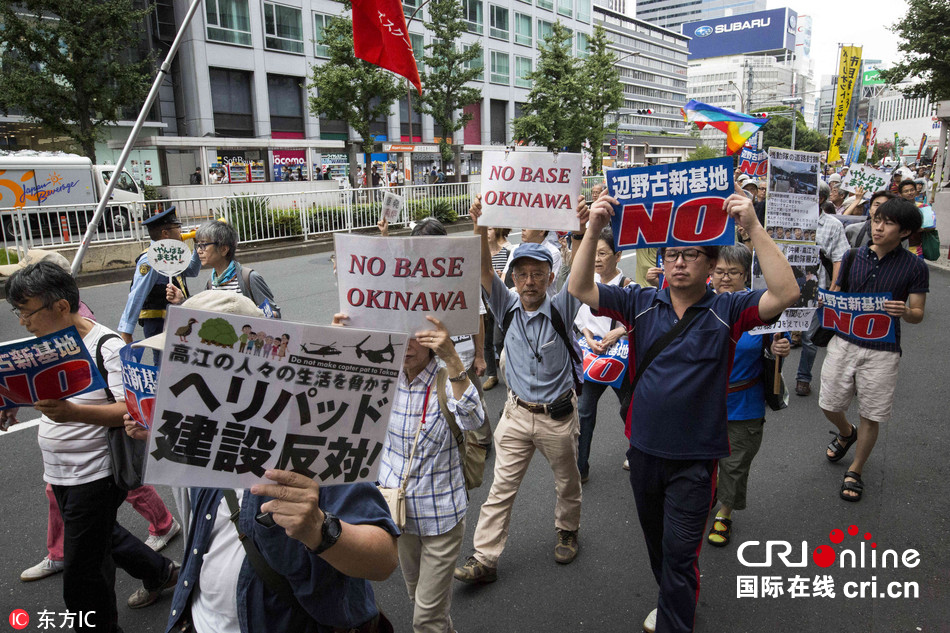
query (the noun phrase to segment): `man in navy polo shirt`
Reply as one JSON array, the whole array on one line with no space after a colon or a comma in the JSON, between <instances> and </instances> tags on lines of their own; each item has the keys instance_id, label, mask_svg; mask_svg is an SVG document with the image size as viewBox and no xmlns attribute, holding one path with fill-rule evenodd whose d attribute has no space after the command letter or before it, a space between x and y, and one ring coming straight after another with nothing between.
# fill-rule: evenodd
<instances>
[{"instance_id":1,"label":"man in navy polo shirt","mask_svg":"<svg viewBox=\"0 0 950 633\"><path fill-rule=\"evenodd\" d=\"M701 309L697 316L651 363L637 384L626 419L630 442L628 453L631 484L653 571L660 588L657 607L644 622L645 631L692 631L699 588L698 555L714 498L717 460L729 454L727 423L727 387L735 345L742 332L774 320L800 296L797 284L788 262L760 224L750 198L734 194L725 201L725 211L739 222L751 239L769 290L716 294L705 284L717 263L718 248L713 246L665 248L662 257L669 288L660 290L631 285L624 288L593 283L595 241L583 240L575 256L568 290L593 309L596 315L612 317L628 328L631 349L628 376L631 380L647 351L693 307ZM616 200L603 194L591 209L587 232L595 236L609 223Z\"/></svg>"},{"instance_id":2,"label":"man in navy polo shirt","mask_svg":"<svg viewBox=\"0 0 950 633\"><path fill-rule=\"evenodd\" d=\"M829 461L836 462L843 458L852 444L857 444L854 458L844 478L840 491L841 499L854 502L859 501L863 493L861 474L878 436L879 424L890 420L901 353L900 340L900 319L916 324L923 321L926 295L929 290L929 269L923 261L901 246L901 241L919 229L922 223L922 215L913 202L896 197L877 207L871 219L871 242L845 256L838 279L832 289L864 293L891 292L892 300L884 303L885 310L894 320L896 339L894 343L873 342L847 338L838 332L830 343L822 370L819 406L838 431L825 453ZM846 414L856 390L858 395L860 426L856 427L848 422ZM853 256L847 279L842 278L848 261Z\"/></svg>"}]
</instances>

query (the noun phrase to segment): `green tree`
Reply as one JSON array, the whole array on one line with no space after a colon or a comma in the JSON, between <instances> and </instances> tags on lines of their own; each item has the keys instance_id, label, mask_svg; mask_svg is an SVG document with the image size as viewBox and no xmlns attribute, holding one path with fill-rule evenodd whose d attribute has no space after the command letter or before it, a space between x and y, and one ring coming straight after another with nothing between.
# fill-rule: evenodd
<instances>
[{"instance_id":1,"label":"green tree","mask_svg":"<svg viewBox=\"0 0 950 633\"><path fill-rule=\"evenodd\" d=\"M722 156L722 152L721 151L708 146L704 144L701 144L688 154L687 159L689 161L710 159Z\"/></svg>"},{"instance_id":2,"label":"green tree","mask_svg":"<svg viewBox=\"0 0 950 633\"><path fill-rule=\"evenodd\" d=\"M908 0L906 14L890 29L901 39L897 49L903 54L902 61L889 69L881 71L881 78L890 85L895 85L910 77L920 79L901 90L908 97L928 96L931 101L950 100L950 75L947 71L950 66L950 32L947 27L950 22L950 0Z\"/></svg>"},{"instance_id":3,"label":"green tree","mask_svg":"<svg viewBox=\"0 0 950 633\"><path fill-rule=\"evenodd\" d=\"M452 142L455 132L462 129L472 119L472 114L466 112L456 117L456 112L468 105L478 102L481 97L481 91L466 84L477 79L481 70L477 67L468 68L468 63L482 55L481 45L476 43L465 49L460 43L460 36L466 30L461 3L456 0L430 0L428 5L429 19L425 24L427 30L432 33L432 42L425 46L429 63L426 72L422 75L423 90L420 111L431 115L434 121L442 130L440 149L444 171L446 161L453 157ZM454 147L455 174L460 174L460 148Z\"/></svg>"},{"instance_id":4,"label":"green tree","mask_svg":"<svg viewBox=\"0 0 950 633\"><path fill-rule=\"evenodd\" d=\"M136 11L131 0L22 0L18 2L0 2L0 48L3 52L0 63L0 108L4 113L19 112L28 120L39 123L50 133L71 138L83 154L95 162L96 156L95 144L102 136L103 130L120 119L126 108L141 107L151 81L151 59L133 59L133 51L142 36L149 9Z\"/></svg>"},{"instance_id":5,"label":"green tree","mask_svg":"<svg viewBox=\"0 0 950 633\"><path fill-rule=\"evenodd\" d=\"M624 104L623 87L615 63L616 57L608 47L609 41L604 26L597 24L589 41L589 53L581 68L581 77L587 86L585 94L586 106L583 112L589 115L587 140L592 154L592 173L601 173L603 147L606 130L605 120L608 114L619 109Z\"/></svg>"},{"instance_id":6,"label":"green tree","mask_svg":"<svg viewBox=\"0 0 950 633\"><path fill-rule=\"evenodd\" d=\"M791 133L792 123L789 113L791 109L785 105L758 109L757 112L773 112L778 114L770 117L768 121L763 128L763 147L766 151L769 147L786 148L791 148ZM796 138L795 149L799 151L820 152L828 149L828 137L806 126L804 115L796 109L795 114L797 119L796 126ZM847 147L843 147L843 152L847 154Z\"/></svg>"},{"instance_id":7,"label":"green tree","mask_svg":"<svg viewBox=\"0 0 950 633\"><path fill-rule=\"evenodd\" d=\"M572 54L572 34L558 21L540 46L537 68L527 76L533 85L523 109L523 115L513 121L515 138L546 147L550 150L565 150L571 152L580 152L584 142L588 137L590 116L586 114L588 82L581 75L581 63Z\"/></svg>"},{"instance_id":8,"label":"green tree","mask_svg":"<svg viewBox=\"0 0 950 633\"><path fill-rule=\"evenodd\" d=\"M311 111L316 115L345 122L355 130L360 137L368 174L375 140L371 132L372 121L388 116L392 105L403 92L402 82L396 80L392 73L356 57L353 49L352 20L344 18L333 18L327 24L320 44L327 46L329 60L312 69L311 82L307 87L312 91L308 98ZM351 180L356 176L351 164Z\"/></svg>"}]
</instances>

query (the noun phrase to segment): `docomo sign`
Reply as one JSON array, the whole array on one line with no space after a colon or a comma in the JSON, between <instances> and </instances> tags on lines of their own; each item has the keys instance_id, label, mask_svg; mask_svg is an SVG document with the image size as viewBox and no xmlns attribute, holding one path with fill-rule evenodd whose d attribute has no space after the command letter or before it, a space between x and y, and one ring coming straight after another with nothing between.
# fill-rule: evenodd
<instances>
[{"instance_id":1,"label":"docomo sign","mask_svg":"<svg viewBox=\"0 0 950 633\"><path fill-rule=\"evenodd\" d=\"M301 150L273 150L273 164L280 166L286 165L289 166L302 166L306 164L305 152Z\"/></svg>"}]
</instances>

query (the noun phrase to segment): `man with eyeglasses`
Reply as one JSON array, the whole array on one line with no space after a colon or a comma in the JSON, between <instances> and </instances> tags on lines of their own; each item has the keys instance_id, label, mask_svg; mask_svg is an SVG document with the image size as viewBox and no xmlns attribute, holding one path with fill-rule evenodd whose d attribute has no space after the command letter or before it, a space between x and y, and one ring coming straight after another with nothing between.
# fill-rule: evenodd
<instances>
[{"instance_id":1,"label":"man with eyeglasses","mask_svg":"<svg viewBox=\"0 0 950 633\"><path fill-rule=\"evenodd\" d=\"M162 591L175 586L179 572L177 564L155 552L116 522L117 510L128 493L115 485L112 472L112 459L106 434L108 427L122 426L126 409L119 351L123 345L110 329L79 315L79 290L68 271L48 261L41 261L16 272L6 283L6 296L22 326L34 336L43 337L74 325L91 357L101 356L108 392L102 389L81 394L62 400L46 399L37 401L33 407L41 413L38 440L43 458L44 478L51 486L63 518L63 598L68 612L88 614L79 620L75 631L119 632L115 590L115 565L120 566L144 585L127 600L130 608L146 607L157 601ZM0 411L0 431L17 422L17 410Z\"/></svg>"},{"instance_id":2,"label":"man with eyeglasses","mask_svg":"<svg viewBox=\"0 0 950 633\"><path fill-rule=\"evenodd\" d=\"M646 355L681 319L690 318L686 327L662 349L642 373L625 415L629 446L630 481L653 572L660 589L657 609L648 614L643 629L682 632L693 630L699 586L698 554L704 538L706 521L714 501L717 461L730 453L727 429L727 387L736 341L745 330L776 320L799 296L798 286L787 260L759 223L751 199L736 193L725 201L724 209L747 232L756 251L769 290L715 294L705 283L717 266L718 246L677 246L663 249L662 258L668 288L660 289L630 285L625 288L594 283L595 242L584 240L575 254L569 292L592 308L593 314L614 319L627 328L630 345L628 379L631 383ZM587 231L597 235L610 221L616 199L603 195L591 208Z\"/></svg>"},{"instance_id":3,"label":"man with eyeglasses","mask_svg":"<svg viewBox=\"0 0 950 633\"><path fill-rule=\"evenodd\" d=\"M166 310L168 303L166 296L168 278L154 270L147 261L147 249L140 254L135 263L135 270L128 299L117 329L124 342L131 344L136 323L141 324L146 339L163 331ZM181 223L177 217L175 206L171 206L141 222L147 228L151 242L166 239L181 240ZM202 264L195 249L188 267L181 275L173 277L170 284L181 290L185 296L189 295L185 278L197 276Z\"/></svg>"},{"instance_id":4,"label":"man with eyeglasses","mask_svg":"<svg viewBox=\"0 0 950 633\"><path fill-rule=\"evenodd\" d=\"M566 285L552 298L546 292L555 279L554 257L544 244L531 242L519 245L512 254L511 267L515 288L511 291L493 270L486 229L478 225L481 209L481 201L477 197L470 210L477 234L481 235L481 281L490 312L503 331L506 358L505 377L509 390L507 402L494 434L496 454L493 480L487 499L481 508L473 540L474 552L464 565L455 569L455 578L466 583L488 583L497 580L497 563L506 543L514 500L535 451L539 451L548 461L554 474L557 496L555 512L556 543L553 556L558 564L569 564L578 553L578 533L581 511L581 479L577 464L577 442L579 430L575 388L580 382L580 351L570 329L581 304L568 293ZM587 209L582 197L577 212L582 221L586 220Z\"/></svg>"}]
</instances>

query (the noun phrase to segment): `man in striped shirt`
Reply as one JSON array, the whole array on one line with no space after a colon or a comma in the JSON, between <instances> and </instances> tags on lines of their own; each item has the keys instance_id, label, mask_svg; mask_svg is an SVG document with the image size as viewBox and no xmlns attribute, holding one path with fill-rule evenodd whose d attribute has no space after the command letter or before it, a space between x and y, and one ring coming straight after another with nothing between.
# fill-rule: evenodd
<instances>
[{"instance_id":1,"label":"man in striped shirt","mask_svg":"<svg viewBox=\"0 0 950 633\"><path fill-rule=\"evenodd\" d=\"M877 208L871 222L871 243L847 255L841 267L848 275L839 275L832 290L867 293L891 292L893 299L884 303L885 310L895 321L896 339L894 343L873 342L849 338L840 333L830 342L821 374L819 405L827 418L836 426L837 433L825 452L829 461L836 462L843 458L852 444L856 444L855 455L842 484L839 496L846 501L859 501L863 493L862 471L877 439L880 423L890 420L901 352L900 341L900 319L916 324L923 321L926 295L929 290L929 270L924 262L900 246L902 240L921 228L922 216L913 202L898 198L889 200ZM847 421L846 413L856 390L858 394L860 424L857 428ZM854 257L849 268L846 260Z\"/></svg>"}]
</instances>

